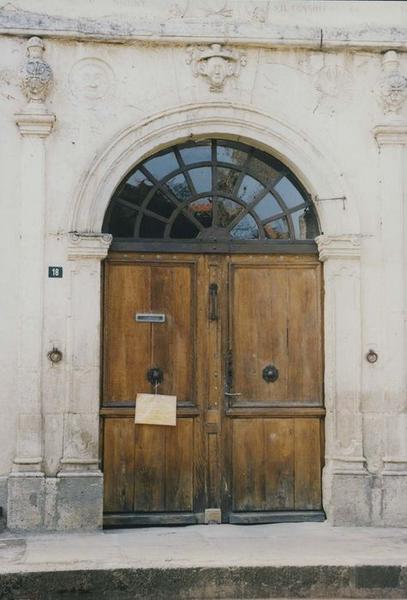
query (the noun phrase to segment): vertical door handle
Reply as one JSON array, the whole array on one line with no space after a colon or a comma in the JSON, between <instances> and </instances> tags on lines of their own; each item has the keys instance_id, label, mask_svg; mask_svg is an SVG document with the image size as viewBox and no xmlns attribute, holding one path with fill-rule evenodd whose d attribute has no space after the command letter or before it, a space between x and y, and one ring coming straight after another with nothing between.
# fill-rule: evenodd
<instances>
[{"instance_id":1,"label":"vertical door handle","mask_svg":"<svg viewBox=\"0 0 407 600\"><path fill-rule=\"evenodd\" d=\"M209 321L218 321L218 285L215 283L211 283L209 287Z\"/></svg>"}]
</instances>

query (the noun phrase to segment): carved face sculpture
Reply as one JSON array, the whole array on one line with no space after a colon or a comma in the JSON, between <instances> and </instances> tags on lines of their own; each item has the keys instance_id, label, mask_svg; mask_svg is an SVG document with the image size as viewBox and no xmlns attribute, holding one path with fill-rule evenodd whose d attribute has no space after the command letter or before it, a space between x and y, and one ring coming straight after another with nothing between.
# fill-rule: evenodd
<instances>
[{"instance_id":1,"label":"carved face sculpture","mask_svg":"<svg viewBox=\"0 0 407 600\"><path fill-rule=\"evenodd\" d=\"M95 58L87 58L79 61L73 68L70 75L70 85L73 96L90 101L94 101L104 97L108 90L110 84L111 76L108 66L103 62Z\"/></svg>"},{"instance_id":2,"label":"carved face sculpture","mask_svg":"<svg viewBox=\"0 0 407 600\"><path fill-rule=\"evenodd\" d=\"M41 55L39 58L34 58L30 53L30 59L23 68L21 82L23 91L30 102L31 101L44 101L52 81L52 72L50 66L41 59Z\"/></svg>"},{"instance_id":3,"label":"carved face sculpture","mask_svg":"<svg viewBox=\"0 0 407 600\"><path fill-rule=\"evenodd\" d=\"M229 74L230 66L228 63L228 61L223 58L218 56L208 58L205 62L205 72L206 76L210 79L211 84L213 88L219 90L223 88L224 82L226 78Z\"/></svg>"}]
</instances>

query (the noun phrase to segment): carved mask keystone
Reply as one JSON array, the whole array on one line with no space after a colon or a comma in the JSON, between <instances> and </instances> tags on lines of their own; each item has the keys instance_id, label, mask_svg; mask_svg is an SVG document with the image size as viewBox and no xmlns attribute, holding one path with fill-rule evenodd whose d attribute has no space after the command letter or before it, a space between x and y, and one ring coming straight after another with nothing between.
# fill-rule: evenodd
<instances>
[{"instance_id":1,"label":"carved mask keystone","mask_svg":"<svg viewBox=\"0 0 407 600\"><path fill-rule=\"evenodd\" d=\"M22 90L30 105L35 104L44 104L53 82L53 75L52 70L49 64L43 60L43 55L45 47L43 41L38 37L31 37L27 43L27 59L20 72L21 84Z\"/></svg>"},{"instance_id":2,"label":"carved mask keystone","mask_svg":"<svg viewBox=\"0 0 407 600\"><path fill-rule=\"evenodd\" d=\"M232 77L238 77L241 66L245 66L247 62L246 56L238 51L225 47L220 44L212 44L208 47L190 47L188 50L189 55L186 60L187 64L191 64L193 73L195 77L201 76L207 79L209 82L211 92L222 92L227 78Z\"/></svg>"}]
</instances>

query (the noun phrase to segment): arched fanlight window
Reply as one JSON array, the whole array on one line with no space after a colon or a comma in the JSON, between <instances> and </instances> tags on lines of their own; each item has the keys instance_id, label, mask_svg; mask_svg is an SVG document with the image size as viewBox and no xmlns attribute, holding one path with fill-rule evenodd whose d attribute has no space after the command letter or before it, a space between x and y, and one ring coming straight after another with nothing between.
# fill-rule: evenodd
<instances>
[{"instance_id":1,"label":"arched fanlight window","mask_svg":"<svg viewBox=\"0 0 407 600\"><path fill-rule=\"evenodd\" d=\"M262 242L262 247L275 243L312 241L319 233L318 222L309 196L291 171L276 159L257 149L241 143L223 140L204 141L180 144L166 149L138 164L116 189L105 216L103 231L113 234L114 242L136 242L159 241L169 243L181 242L198 243L201 248L205 243L234 245L253 247L253 242Z\"/></svg>"}]
</instances>

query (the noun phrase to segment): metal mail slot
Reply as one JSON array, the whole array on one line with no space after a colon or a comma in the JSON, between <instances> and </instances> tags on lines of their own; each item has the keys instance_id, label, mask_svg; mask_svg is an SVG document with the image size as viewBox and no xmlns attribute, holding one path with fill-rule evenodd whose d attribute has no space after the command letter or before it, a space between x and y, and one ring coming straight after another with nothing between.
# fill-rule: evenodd
<instances>
[{"instance_id":1,"label":"metal mail slot","mask_svg":"<svg viewBox=\"0 0 407 600\"><path fill-rule=\"evenodd\" d=\"M165 314L151 313L136 313L135 318L136 322L155 323L164 323L166 319L166 318Z\"/></svg>"}]
</instances>

